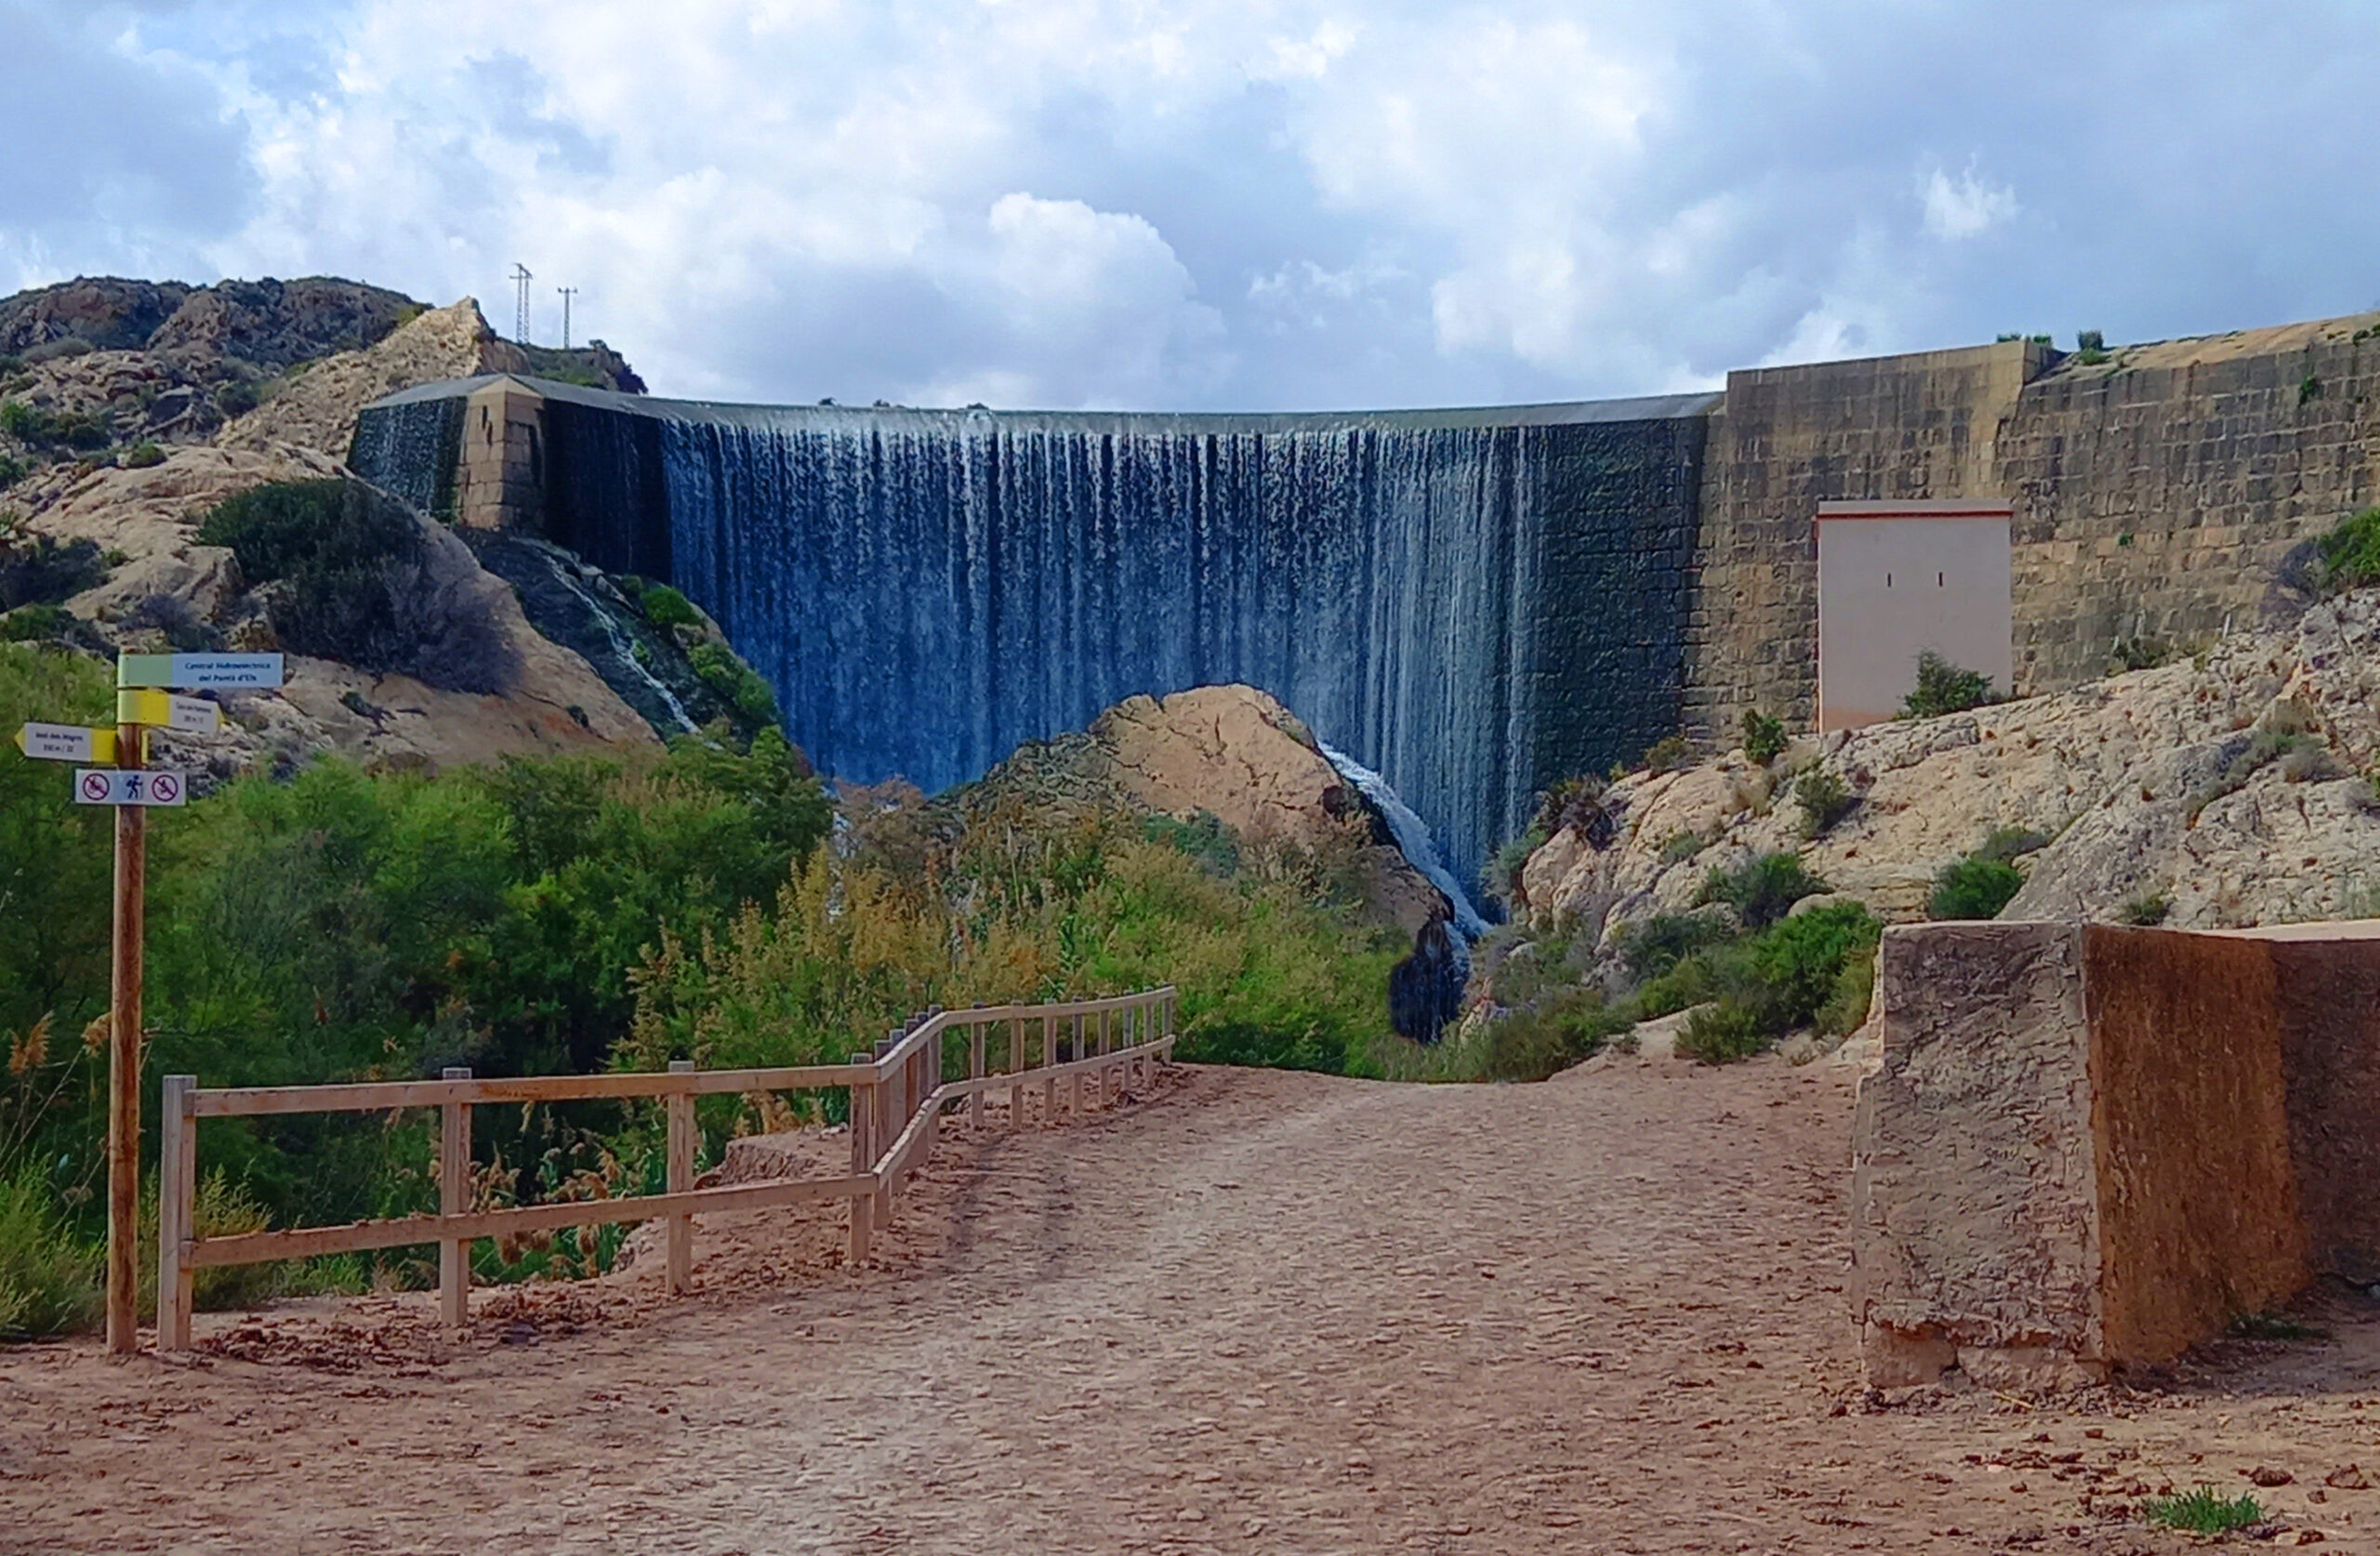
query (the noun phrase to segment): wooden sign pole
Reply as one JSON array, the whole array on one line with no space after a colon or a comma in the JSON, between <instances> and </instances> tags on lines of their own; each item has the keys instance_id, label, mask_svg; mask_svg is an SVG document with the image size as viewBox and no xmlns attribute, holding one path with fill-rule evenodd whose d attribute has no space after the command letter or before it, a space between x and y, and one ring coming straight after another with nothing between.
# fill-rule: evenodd
<instances>
[{"instance_id":1,"label":"wooden sign pole","mask_svg":"<svg viewBox=\"0 0 2380 1556\"><path fill-rule=\"evenodd\" d=\"M146 806L120 805L116 808L108 1134L109 1234L106 1272L106 1324L109 1351L119 1354L137 1352L139 1192ZM124 722L116 732L120 769L141 770L146 756L143 726Z\"/></svg>"}]
</instances>

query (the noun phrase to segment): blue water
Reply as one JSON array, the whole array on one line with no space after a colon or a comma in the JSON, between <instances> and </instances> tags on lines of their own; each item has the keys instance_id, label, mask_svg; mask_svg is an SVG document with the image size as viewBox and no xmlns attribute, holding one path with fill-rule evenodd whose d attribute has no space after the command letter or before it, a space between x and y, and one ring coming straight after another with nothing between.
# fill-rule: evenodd
<instances>
[{"instance_id":1,"label":"blue water","mask_svg":"<svg viewBox=\"0 0 2380 1556\"><path fill-rule=\"evenodd\" d=\"M1017 418L883 411L661 422L671 574L780 692L786 727L823 771L867 782L900 773L930 792L979 775L1023 742L1078 728L1124 696L1240 681L1272 692L1327 741L1409 797L1458 877L1469 880L1500 837L1519 825L1531 798L1531 680L1536 649L1522 603L1536 598L1535 454L1540 428L1368 425L1246 431L1034 425Z\"/></svg>"}]
</instances>

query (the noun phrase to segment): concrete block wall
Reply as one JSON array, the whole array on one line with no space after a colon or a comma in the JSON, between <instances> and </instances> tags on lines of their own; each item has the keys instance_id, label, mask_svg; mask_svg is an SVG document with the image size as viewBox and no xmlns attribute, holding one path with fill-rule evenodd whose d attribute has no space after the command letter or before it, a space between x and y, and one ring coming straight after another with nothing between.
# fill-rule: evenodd
<instances>
[{"instance_id":1,"label":"concrete block wall","mask_svg":"<svg viewBox=\"0 0 2380 1556\"><path fill-rule=\"evenodd\" d=\"M467 527L488 529L522 528L536 533L542 521L546 481L544 397L527 384L506 376L474 390L466 401L454 486L455 520Z\"/></svg>"},{"instance_id":2,"label":"concrete block wall","mask_svg":"<svg viewBox=\"0 0 2380 1556\"><path fill-rule=\"evenodd\" d=\"M1874 1021L1884 1041L1880 1066L1861 1083L1854 1138L1854 1301L1871 1384L1887 1388L1935 1380L1953 1365L1987 1386L2035 1387L2097 1378L2121 1366L2161 1363L2221 1332L2232 1317L2279 1307L2321 1273L2362 1280L2380 1259L2380 925L2320 925L2215 935L2073 924L1922 924L1888 930L1881 947Z\"/></svg>"},{"instance_id":3,"label":"concrete block wall","mask_svg":"<svg viewBox=\"0 0 2380 1556\"><path fill-rule=\"evenodd\" d=\"M1815 518L1818 502L1993 497L2001 429L2028 379L2044 369L2052 354L2043 347L2015 341L1987 347L1729 374L1723 409L1712 418L1704 456L1699 535L1688 617L1685 719L1690 732L1706 741L1731 737L1745 707L1755 707L1807 729L1815 718L1817 606Z\"/></svg>"},{"instance_id":4,"label":"concrete block wall","mask_svg":"<svg viewBox=\"0 0 2380 1556\"><path fill-rule=\"evenodd\" d=\"M1816 574L1813 522L1818 502L1967 498L2007 501L2013 506L2014 692L2051 692L2106 673L2118 640L2147 638L2178 647L2292 613L2304 600L2282 582L2283 561L2308 538L2380 499L2380 316L2363 315L2123 349L2096 364L2027 343L1733 374L1708 436L1688 628L1685 719L1690 733L1713 744L1731 739L1748 705L1807 728L1815 718Z\"/></svg>"}]
</instances>

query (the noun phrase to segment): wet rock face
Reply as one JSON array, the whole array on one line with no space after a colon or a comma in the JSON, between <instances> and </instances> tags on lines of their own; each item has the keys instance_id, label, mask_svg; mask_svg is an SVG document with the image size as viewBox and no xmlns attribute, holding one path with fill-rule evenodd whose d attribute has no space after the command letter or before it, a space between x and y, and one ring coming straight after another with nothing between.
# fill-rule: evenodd
<instances>
[{"instance_id":1,"label":"wet rock face","mask_svg":"<svg viewBox=\"0 0 2380 1556\"><path fill-rule=\"evenodd\" d=\"M1390 969L1388 994L1392 1027L1401 1035L1423 1044L1435 1043L1459 1015L1470 961L1442 917L1430 920L1418 933L1412 954Z\"/></svg>"}]
</instances>

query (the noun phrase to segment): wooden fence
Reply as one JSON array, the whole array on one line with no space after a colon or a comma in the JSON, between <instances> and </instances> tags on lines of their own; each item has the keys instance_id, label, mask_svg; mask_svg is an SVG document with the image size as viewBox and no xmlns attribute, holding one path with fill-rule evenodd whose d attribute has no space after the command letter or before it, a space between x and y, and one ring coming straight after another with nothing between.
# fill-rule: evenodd
<instances>
[{"instance_id":1,"label":"wooden fence","mask_svg":"<svg viewBox=\"0 0 2380 1556\"><path fill-rule=\"evenodd\" d=\"M844 1198L850 1203L849 1256L866 1258L875 1227L888 1223L895 1195L928 1155L945 1108L964 1100L971 1125L985 1125L986 1092L1008 1090L1012 1126L1024 1123L1035 1090L1046 1122L1106 1101L1111 1087L1132 1084L1172 1056L1176 992L1170 985L1127 996L1062 1003L929 1012L847 1064L703 1072L681 1061L666 1072L474 1080L468 1070L448 1069L440 1080L204 1090L187 1075L163 1081L158 1348L189 1348L195 1270L428 1243L440 1247L442 1317L455 1326L467 1321L470 1245L481 1238L575 1226L666 1220L666 1283L673 1295L689 1286L694 1214ZM441 1109L440 1207L437 1214L201 1238L195 1232L197 1119L298 1113L377 1112L419 1107ZM660 1097L667 1123L664 1193L479 1210L470 1208L471 1112L474 1105ZM841 1177L695 1188L694 1097L836 1088L849 1090L851 1170ZM944 1079L945 1035L954 1031L966 1035L968 1075Z\"/></svg>"}]
</instances>

